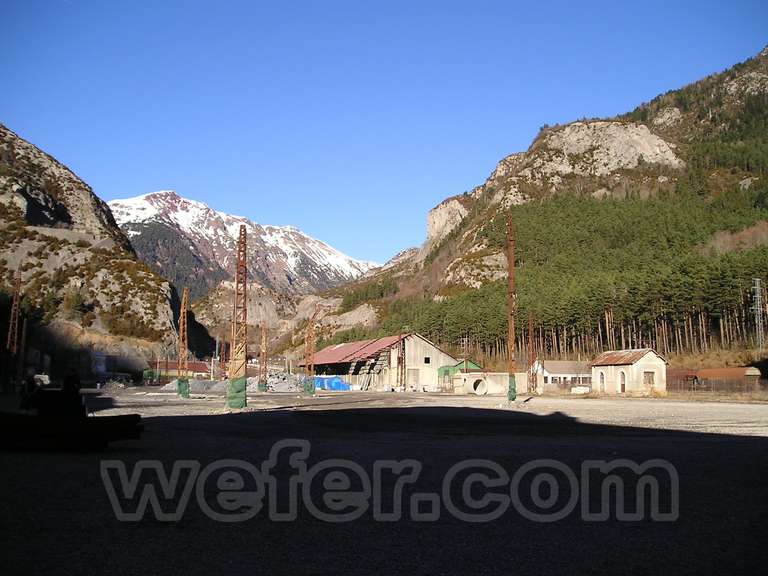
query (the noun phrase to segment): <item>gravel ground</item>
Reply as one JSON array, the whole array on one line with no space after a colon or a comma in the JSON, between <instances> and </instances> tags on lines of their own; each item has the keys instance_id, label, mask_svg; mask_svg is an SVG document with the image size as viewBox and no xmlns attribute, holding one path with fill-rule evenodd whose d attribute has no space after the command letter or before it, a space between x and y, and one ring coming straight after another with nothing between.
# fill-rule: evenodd
<instances>
[{"instance_id":1,"label":"gravel ground","mask_svg":"<svg viewBox=\"0 0 768 576\"><path fill-rule=\"evenodd\" d=\"M82 574L212 574L389 574L520 574L593 573L666 574L762 573L767 560L765 519L768 512L768 405L688 402L670 400L537 398L508 407L503 399L406 394L327 393L311 399L294 394L252 395L247 412L229 413L220 394L181 399L172 394L128 388L89 399L97 415L141 413L146 429L142 440L118 443L99 453L41 451L0 453L3 487L0 503L0 543L5 561L3 573ZM140 522L117 522L100 476L100 461L118 459L130 468L140 459L158 460L168 467L177 459L199 460L202 467L220 458L238 458L260 466L276 441L289 437L311 441L310 466L328 458L348 458L369 473L380 459L416 459L424 466L417 482L404 493L434 493L442 497L439 520L415 522L407 499L401 521L375 522L371 509L353 521L332 524L316 519L301 505L295 522L270 521L265 510L243 523L218 523L204 514L194 496L179 522L159 522L150 513ZM494 521L479 523L462 522L446 508L442 483L451 465L468 458L492 460L511 476L526 463L547 457L578 471L587 459L667 460L679 475L679 519L670 522L620 521L612 516L605 522L583 521L579 506L558 522L538 523L512 507ZM291 472L286 458L275 468L278 486L287 486ZM313 502L322 502L323 493L314 482L309 492ZM385 477L383 494L392 494L396 481ZM204 498L215 498L216 491L206 484ZM451 485L448 495L455 498L461 490ZM670 502L662 483L662 506ZM600 504L594 493L586 502ZM568 483L560 493L567 501Z\"/></svg>"}]
</instances>

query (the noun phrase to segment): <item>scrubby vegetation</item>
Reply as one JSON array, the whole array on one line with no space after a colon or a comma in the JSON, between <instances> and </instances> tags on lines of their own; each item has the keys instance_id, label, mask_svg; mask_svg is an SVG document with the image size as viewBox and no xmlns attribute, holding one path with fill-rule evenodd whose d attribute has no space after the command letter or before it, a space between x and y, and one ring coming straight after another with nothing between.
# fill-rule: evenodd
<instances>
[{"instance_id":1,"label":"scrubby vegetation","mask_svg":"<svg viewBox=\"0 0 768 576\"><path fill-rule=\"evenodd\" d=\"M387 277L377 281L371 282L355 287L349 291L344 293L341 306L341 311L344 312L351 310L365 302L376 300L395 294L398 290L397 283L391 277Z\"/></svg>"}]
</instances>

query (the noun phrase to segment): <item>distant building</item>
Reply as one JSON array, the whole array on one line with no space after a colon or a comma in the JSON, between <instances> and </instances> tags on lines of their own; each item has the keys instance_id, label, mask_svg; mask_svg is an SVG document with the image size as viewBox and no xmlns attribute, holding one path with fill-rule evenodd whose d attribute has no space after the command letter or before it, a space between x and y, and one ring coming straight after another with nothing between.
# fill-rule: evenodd
<instances>
[{"instance_id":1,"label":"distant building","mask_svg":"<svg viewBox=\"0 0 768 576\"><path fill-rule=\"evenodd\" d=\"M651 348L636 349L613 351L608 351L601 354L591 363L592 379L592 389L601 393L615 394L632 393L648 394L652 391L666 391L666 373L667 363L665 359Z\"/></svg>"},{"instance_id":2,"label":"distant building","mask_svg":"<svg viewBox=\"0 0 768 576\"><path fill-rule=\"evenodd\" d=\"M570 392L573 387L591 387L592 372L588 362L555 360L537 360L533 365L533 372L536 376L537 392Z\"/></svg>"},{"instance_id":3,"label":"distant building","mask_svg":"<svg viewBox=\"0 0 768 576\"><path fill-rule=\"evenodd\" d=\"M759 368L747 366L745 367L730 367L694 369L668 369L667 374L667 391L686 392L739 392L746 393L756 391L762 388L761 373Z\"/></svg>"},{"instance_id":4,"label":"distant building","mask_svg":"<svg viewBox=\"0 0 768 576\"><path fill-rule=\"evenodd\" d=\"M338 376L355 388L366 390L377 390L382 391L400 388L417 391L437 391L441 388L438 373L440 367L457 365L458 360L421 335L414 332L386 337L345 343L326 347L315 354L314 361L316 374ZM397 380L400 373L400 360L404 356L404 386Z\"/></svg>"},{"instance_id":5,"label":"distant building","mask_svg":"<svg viewBox=\"0 0 768 576\"><path fill-rule=\"evenodd\" d=\"M475 371L482 370L482 367L478 364L468 359L460 359L456 364L443 366L438 369L438 377L440 384L440 388L445 391L451 390L451 380L454 375L462 371Z\"/></svg>"}]
</instances>

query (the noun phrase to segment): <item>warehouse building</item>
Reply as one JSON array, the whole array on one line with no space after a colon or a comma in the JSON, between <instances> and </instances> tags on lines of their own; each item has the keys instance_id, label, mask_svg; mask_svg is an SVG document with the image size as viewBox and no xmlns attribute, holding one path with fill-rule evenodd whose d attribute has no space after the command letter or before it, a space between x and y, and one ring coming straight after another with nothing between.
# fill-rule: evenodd
<instances>
[{"instance_id":1,"label":"warehouse building","mask_svg":"<svg viewBox=\"0 0 768 576\"><path fill-rule=\"evenodd\" d=\"M647 394L666 391L666 371L667 363L665 359L651 348L610 351L600 354L591 364L593 390L603 393L612 394Z\"/></svg>"},{"instance_id":2,"label":"warehouse building","mask_svg":"<svg viewBox=\"0 0 768 576\"><path fill-rule=\"evenodd\" d=\"M364 340L328 346L315 354L314 361L316 374L322 376L339 376L355 389L385 391L397 389L416 391L438 391L440 387L439 368L449 365L454 366L458 360L421 335L414 333L409 333L373 339Z\"/></svg>"}]
</instances>

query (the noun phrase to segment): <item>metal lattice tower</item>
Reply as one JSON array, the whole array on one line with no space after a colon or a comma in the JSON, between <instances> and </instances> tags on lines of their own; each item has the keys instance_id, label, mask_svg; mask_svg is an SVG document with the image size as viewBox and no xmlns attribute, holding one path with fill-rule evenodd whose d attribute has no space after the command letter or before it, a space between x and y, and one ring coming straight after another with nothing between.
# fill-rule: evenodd
<instances>
[{"instance_id":1,"label":"metal lattice tower","mask_svg":"<svg viewBox=\"0 0 768 576\"><path fill-rule=\"evenodd\" d=\"M189 289L185 287L182 293L181 305L179 319L178 349L177 378L187 378L188 374L188 346L187 323L187 318L189 295Z\"/></svg>"},{"instance_id":2,"label":"metal lattice tower","mask_svg":"<svg viewBox=\"0 0 768 576\"><path fill-rule=\"evenodd\" d=\"M247 376L246 370L247 352L247 302L246 229L245 225L240 225L239 236L237 250L237 258L235 276L235 293L233 306L232 327L232 342L228 374L230 379L243 378Z\"/></svg>"},{"instance_id":3,"label":"metal lattice tower","mask_svg":"<svg viewBox=\"0 0 768 576\"><path fill-rule=\"evenodd\" d=\"M20 308L21 286L22 277L21 276L21 270L18 270L15 280L10 319L9 320L9 328L7 338L7 343L6 347L12 356L17 354L18 348L19 316Z\"/></svg>"},{"instance_id":4,"label":"metal lattice tower","mask_svg":"<svg viewBox=\"0 0 768 576\"><path fill-rule=\"evenodd\" d=\"M305 367L307 376L314 377L315 371L314 361L316 341L315 326L317 318L319 314L319 307L315 305L315 309L312 316L309 321L307 328L305 344Z\"/></svg>"},{"instance_id":5,"label":"metal lattice tower","mask_svg":"<svg viewBox=\"0 0 768 576\"><path fill-rule=\"evenodd\" d=\"M260 349L259 383L267 384L268 370L267 366L268 362L268 350L267 346L268 342L268 331L266 323L262 322L261 326Z\"/></svg>"},{"instance_id":6,"label":"metal lattice tower","mask_svg":"<svg viewBox=\"0 0 768 576\"><path fill-rule=\"evenodd\" d=\"M754 305L753 309L754 313L756 332L756 346L758 350L763 350L765 346L764 321L764 309L762 287L762 283L760 278L754 278L753 281L754 301Z\"/></svg>"},{"instance_id":7,"label":"metal lattice tower","mask_svg":"<svg viewBox=\"0 0 768 576\"><path fill-rule=\"evenodd\" d=\"M397 381L398 387L405 390L406 384L406 361L405 340L405 336L403 336L398 345L397 352L397 360L398 364Z\"/></svg>"}]
</instances>

